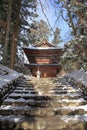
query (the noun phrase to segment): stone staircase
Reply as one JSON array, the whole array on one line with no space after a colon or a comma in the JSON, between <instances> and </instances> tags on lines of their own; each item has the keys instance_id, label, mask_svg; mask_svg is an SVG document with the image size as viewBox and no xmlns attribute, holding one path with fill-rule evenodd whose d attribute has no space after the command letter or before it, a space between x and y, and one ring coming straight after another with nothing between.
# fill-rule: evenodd
<instances>
[{"instance_id":1,"label":"stone staircase","mask_svg":"<svg viewBox=\"0 0 87 130\"><path fill-rule=\"evenodd\" d=\"M78 90L75 86L71 86L71 85L67 83L65 79L49 78L31 78L27 77L21 79L16 87L13 92L11 92L8 96L2 103L0 109L0 130L8 130L6 129L13 130L87 130L87 101L83 99L81 95L81 91Z\"/></svg>"}]
</instances>

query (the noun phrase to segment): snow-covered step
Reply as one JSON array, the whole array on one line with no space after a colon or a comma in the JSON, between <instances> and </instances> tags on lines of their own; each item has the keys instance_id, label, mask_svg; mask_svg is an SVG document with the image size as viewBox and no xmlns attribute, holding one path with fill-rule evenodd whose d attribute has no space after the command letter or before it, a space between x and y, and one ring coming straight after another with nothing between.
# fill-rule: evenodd
<instances>
[{"instance_id":1,"label":"snow-covered step","mask_svg":"<svg viewBox=\"0 0 87 130\"><path fill-rule=\"evenodd\" d=\"M57 82L57 79L48 78L48 79L43 78L39 79L35 78L32 78L26 81L25 82L26 79L21 80L19 84L20 85L17 85L15 89L4 101L1 106L0 111L0 119L1 119L0 123L2 124L3 120L7 119L8 123L11 122L8 120L13 120L16 121L17 125L17 129L18 129L18 125L19 123L21 127L22 121L27 123L26 127L27 127L28 124L28 128L26 128L22 127L21 129L42 130L47 130L45 129L54 130L64 130L62 129L69 130L75 130L77 129L81 130L85 130L87 129L82 129L84 125L87 125L84 123L87 123L87 107L86 103L87 105L86 99L85 101L81 95L81 94L78 89L74 87L69 85L64 85L64 81L60 84ZM75 129L74 129L74 125L77 128ZM80 127L79 125L80 123Z\"/></svg>"},{"instance_id":2,"label":"snow-covered step","mask_svg":"<svg viewBox=\"0 0 87 130\"><path fill-rule=\"evenodd\" d=\"M16 87L16 90L34 90L34 88L32 87Z\"/></svg>"},{"instance_id":3,"label":"snow-covered step","mask_svg":"<svg viewBox=\"0 0 87 130\"><path fill-rule=\"evenodd\" d=\"M21 91L16 89L15 91L14 89L14 93L16 93L21 94L19 93L24 94L34 94L38 93L34 90L27 90L25 89L21 90Z\"/></svg>"},{"instance_id":4,"label":"snow-covered step","mask_svg":"<svg viewBox=\"0 0 87 130\"><path fill-rule=\"evenodd\" d=\"M30 107L26 105L27 106L20 106L22 107L18 106L14 106L9 105L5 106L2 106L2 108L0 108L0 114L4 115L8 115L12 114L15 115L19 114L24 115L37 116L51 116L55 115L55 111L51 108L44 108L36 107L38 108L32 107L30 105Z\"/></svg>"},{"instance_id":5,"label":"snow-covered step","mask_svg":"<svg viewBox=\"0 0 87 130\"><path fill-rule=\"evenodd\" d=\"M82 105L80 106L68 106L60 107L56 107L55 110L56 114L57 114L60 115L58 114L65 115L82 115L87 114L87 105Z\"/></svg>"},{"instance_id":6,"label":"snow-covered step","mask_svg":"<svg viewBox=\"0 0 87 130\"><path fill-rule=\"evenodd\" d=\"M72 93L76 93L77 91L77 93L80 91L70 90L50 90L49 93L54 94L65 94ZM79 94L80 94L81 93L79 93Z\"/></svg>"},{"instance_id":7,"label":"snow-covered step","mask_svg":"<svg viewBox=\"0 0 87 130\"><path fill-rule=\"evenodd\" d=\"M42 99L38 100L35 100L31 98L32 99L28 100L30 99L26 100L22 98L16 99L12 99L11 98L4 100L5 101L1 104L3 105L7 105L18 106L24 106L25 105L37 107L46 107L50 105L52 103L50 103L48 99L48 101L46 100L40 100Z\"/></svg>"},{"instance_id":8,"label":"snow-covered step","mask_svg":"<svg viewBox=\"0 0 87 130\"><path fill-rule=\"evenodd\" d=\"M58 107L62 106L60 107L67 106L76 106L85 105L87 102L83 100L78 99L76 100L63 99L61 100L43 100L45 99L41 100L43 99L37 100L39 99L35 100L32 98L29 100L30 99L25 100L24 98L14 99L9 98L5 100L4 99L3 105L9 105L18 106L16 105L21 106L22 106L26 105L36 107L53 107L58 106Z\"/></svg>"},{"instance_id":9,"label":"snow-covered step","mask_svg":"<svg viewBox=\"0 0 87 130\"><path fill-rule=\"evenodd\" d=\"M39 116L49 116L47 117L51 116L49 117L56 115L66 115L68 118L68 114L70 116L71 114L74 118L74 115L86 115L87 114L87 110L81 109L79 108L78 110L78 108L73 110L71 109L57 108L59 109L54 110L51 108L38 108L40 107L36 108L27 106L23 106L20 108L19 106L13 107L15 106L5 106L7 107L0 108L0 115L13 115L11 114L16 115L24 115Z\"/></svg>"},{"instance_id":10,"label":"snow-covered step","mask_svg":"<svg viewBox=\"0 0 87 130\"><path fill-rule=\"evenodd\" d=\"M71 99L70 100L81 98L81 95L76 93L71 93L63 94L59 94L51 93L50 96L51 94L51 99L56 100Z\"/></svg>"},{"instance_id":11,"label":"snow-covered step","mask_svg":"<svg viewBox=\"0 0 87 130\"><path fill-rule=\"evenodd\" d=\"M85 105L87 103L85 102L76 102L78 101L74 102L70 101L69 102L63 101L52 101L54 102L50 102L49 105L50 106L54 107L57 106L61 107L60 106L62 107L67 106L76 106Z\"/></svg>"},{"instance_id":12,"label":"snow-covered step","mask_svg":"<svg viewBox=\"0 0 87 130\"><path fill-rule=\"evenodd\" d=\"M8 115L12 114L15 115L19 114L24 115L39 116L46 116L61 115L82 115L87 114L87 105L80 106L78 107L76 106L72 107L68 106L64 107L54 107L56 108L48 107L43 107L45 108L37 107L32 107L27 105L23 106L19 107L21 106L17 106L7 105L5 106L4 104L0 109L0 114L4 115Z\"/></svg>"},{"instance_id":13,"label":"snow-covered step","mask_svg":"<svg viewBox=\"0 0 87 130\"><path fill-rule=\"evenodd\" d=\"M74 92L73 93L69 92L67 93L53 93L50 95L54 96L58 96L65 97L65 96L67 97L71 96L69 97L80 97L82 96L78 93Z\"/></svg>"},{"instance_id":14,"label":"snow-covered step","mask_svg":"<svg viewBox=\"0 0 87 130\"><path fill-rule=\"evenodd\" d=\"M72 115L68 116L70 115L63 115L51 116L50 118L48 117L34 117L30 116L29 118L29 116L25 117L26 116L16 115L4 116L4 119L1 115L0 118L0 119L3 118L3 120L0 120L0 125L2 130L4 124L4 129L13 129L14 127L14 125L17 130L19 129L23 129L38 130L47 130L49 127L49 130L65 130L63 129L68 130L86 130L87 122L86 124L87 120L87 114L84 115L76 115L70 116ZM6 125L5 123L6 121ZM54 124L55 122L55 126Z\"/></svg>"},{"instance_id":15,"label":"snow-covered step","mask_svg":"<svg viewBox=\"0 0 87 130\"><path fill-rule=\"evenodd\" d=\"M30 94L30 97L28 94L24 94L26 95L23 95L23 98L28 100L28 99L41 100L50 100L52 98L47 95L43 96L45 95L34 94Z\"/></svg>"},{"instance_id":16,"label":"snow-covered step","mask_svg":"<svg viewBox=\"0 0 87 130\"><path fill-rule=\"evenodd\" d=\"M79 94L79 90L71 89L64 88L60 89L56 88L49 91L52 92L64 92L62 91L67 92L72 92L70 93L74 92L78 92Z\"/></svg>"}]
</instances>

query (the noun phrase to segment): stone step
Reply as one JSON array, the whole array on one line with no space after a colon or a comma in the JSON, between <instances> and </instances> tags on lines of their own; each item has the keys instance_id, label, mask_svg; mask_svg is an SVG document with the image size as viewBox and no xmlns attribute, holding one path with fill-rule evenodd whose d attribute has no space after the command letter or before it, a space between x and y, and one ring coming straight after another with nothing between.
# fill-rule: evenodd
<instances>
[{"instance_id":1,"label":"stone step","mask_svg":"<svg viewBox=\"0 0 87 130\"><path fill-rule=\"evenodd\" d=\"M82 115L87 114L87 108L85 110L85 107L87 107L85 104L84 106L76 106L72 107L68 106L69 107L62 107L64 108L60 107L56 109L55 110L55 114L58 115Z\"/></svg>"},{"instance_id":2,"label":"stone step","mask_svg":"<svg viewBox=\"0 0 87 130\"><path fill-rule=\"evenodd\" d=\"M60 93L53 93L50 95L56 95L63 96L67 95L65 96L72 96L70 97L77 96L81 96L80 93L72 92L73 93L70 92L64 93L58 92Z\"/></svg>"},{"instance_id":3,"label":"stone step","mask_svg":"<svg viewBox=\"0 0 87 130\"><path fill-rule=\"evenodd\" d=\"M72 90L50 90L49 93L54 94L63 94L74 93L78 93L78 91ZM79 94L80 94L80 93L79 92Z\"/></svg>"},{"instance_id":4,"label":"stone step","mask_svg":"<svg viewBox=\"0 0 87 130\"><path fill-rule=\"evenodd\" d=\"M79 115L69 116L71 115L63 116L59 115L50 117L51 118L47 117L33 117L17 115L12 115L8 116L6 116L5 115L3 120L1 120L3 117L3 116L0 116L0 122L1 129L7 129L5 130L9 129L8 130L12 129L13 130L13 129L17 130L21 129L26 130L28 129L33 130L86 130L87 128L87 115Z\"/></svg>"},{"instance_id":5,"label":"stone step","mask_svg":"<svg viewBox=\"0 0 87 130\"><path fill-rule=\"evenodd\" d=\"M9 105L18 106L22 106L26 105L36 107L49 107L50 106L51 107L60 106L58 107L63 106L76 106L85 105L87 102L84 100L80 99L74 100L75 99L71 100L70 99L56 100L43 100L45 99L41 100L43 99L38 100L34 100L33 98L26 100L23 98L16 99L8 98L5 100L4 101L2 104L3 105Z\"/></svg>"},{"instance_id":6,"label":"stone step","mask_svg":"<svg viewBox=\"0 0 87 130\"><path fill-rule=\"evenodd\" d=\"M18 87L34 87L33 84L27 83L29 84L23 83L25 84L22 83L18 85L20 86Z\"/></svg>"},{"instance_id":7,"label":"stone step","mask_svg":"<svg viewBox=\"0 0 87 130\"><path fill-rule=\"evenodd\" d=\"M73 99L71 100L76 99L82 98L80 97L82 96L78 93L72 93L62 94L58 94L54 93L52 94L51 95L51 99L57 100L58 99Z\"/></svg>"},{"instance_id":8,"label":"stone step","mask_svg":"<svg viewBox=\"0 0 87 130\"><path fill-rule=\"evenodd\" d=\"M20 93L12 93L9 95L9 99L10 98L16 99L23 98L27 100L30 99L43 100L43 99L46 100L50 99L50 96L45 95L47 96L37 94L36 92L33 92L29 93L25 93L27 94L23 93L22 94Z\"/></svg>"},{"instance_id":9,"label":"stone step","mask_svg":"<svg viewBox=\"0 0 87 130\"><path fill-rule=\"evenodd\" d=\"M61 96L59 95L55 95L55 94L51 96L47 96L32 94L26 94L28 93L24 94L26 93L20 94L16 93L12 93L12 95L11 93L7 99L8 101L8 99L11 100L17 100L17 101L21 99L22 99L23 102L23 100L26 101L32 99L36 101L37 100L41 100L39 101L43 100L47 100L45 101L50 100L54 100L52 101L57 100L61 100L66 99L67 101L67 99L71 100L71 99L73 100L77 99L77 101L80 97L81 99L81 96L76 94L75 95L67 94L62 94ZM6 100L5 99L5 101L6 101ZM84 99L84 101L85 101L85 100Z\"/></svg>"},{"instance_id":10,"label":"stone step","mask_svg":"<svg viewBox=\"0 0 87 130\"><path fill-rule=\"evenodd\" d=\"M0 110L0 115L10 115L11 114L16 115L20 115L18 114L23 115L37 116L42 116L40 117L45 116L51 116L55 115L55 111L51 108L44 108L36 107L38 108L32 107L30 107L26 105L27 106L21 106L23 107L18 106L14 107L16 106L6 105L8 106L3 106Z\"/></svg>"},{"instance_id":11,"label":"stone step","mask_svg":"<svg viewBox=\"0 0 87 130\"><path fill-rule=\"evenodd\" d=\"M70 99L74 100L72 99L78 99L82 97L80 95L76 96L77 95L73 96L72 96L64 94L63 96L63 93L60 97L60 95L56 95L54 93L51 97L52 100L59 100L68 99L72 100Z\"/></svg>"},{"instance_id":12,"label":"stone step","mask_svg":"<svg viewBox=\"0 0 87 130\"><path fill-rule=\"evenodd\" d=\"M38 116L46 116L61 115L80 115L87 114L87 105L80 106L76 107L78 106L70 107L71 106L63 107L57 107L51 108L53 107L47 107L43 108L39 107L35 108L37 107L32 107L27 105L23 106L19 107L21 106L4 105L2 105L0 109L0 115L9 115L11 114L16 115L20 115L18 114L23 115Z\"/></svg>"},{"instance_id":13,"label":"stone step","mask_svg":"<svg viewBox=\"0 0 87 130\"><path fill-rule=\"evenodd\" d=\"M81 103L86 104L86 102L84 99L83 102L81 98L75 98L77 97L73 98L75 97L71 98L69 96L69 100L68 101L67 97L64 96L64 97L57 96L52 98L52 100L50 97L46 97L42 96L44 97L41 96L37 97L39 96L35 97L36 96L32 97L22 97L24 98L19 97L17 100L17 98L13 99L15 98L8 98L5 100L4 101L2 104L9 105L13 104L14 105L20 105L21 106L26 104L33 105L31 104L35 105L37 103L36 107L38 105L43 106L45 103L45 106L52 105L50 106L54 106L55 103L57 106L62 104L62 106L65 105L69 105L73 104L74 105L75 104L80 105Z\"/></svg>"},{"instance_id":14,"label":"stone step","mask_svg":"<svg viewBox=\"0 0 87 130\"><path fill-rule=\"evenodd\" d=\"M64 85L64 82L59 84L59 82L56 78L55 82L54 79L48 78L41 78L40 80L36 78L30 78L26 80L26 78L20 80L19 85L17 85L15 89L3 102L0 108L0 128L1 130L5 129L13 130L13 127L12 129L10 128L15 126L14 130L20 130L18 129L29 130L27 129L36 130L86 130L87 128L87 102L81 96L80 92L76 88L69 85Z\"/></svg>"},{"instance_id":15,"label":"stone step","mask_svg":"<svg viewBox=\"0 0 87 130\"><path fill-rule=\"evenodd\" d=\"M68 102L64 101L60 101L62 100L58 101L54 101L47 104L50 104L47 106L52 106L53 107L58 106L58 107L62 106L60 107L69 106L76 106L85 105L86 104L85 100L84 102L80 102L76 101L75 102L71 101Z\"/></svg>"},{"instance_id":16,"label":"stone step","mask_svg":"<svg viewBox=\"0 0 87 130\"><path fill-rule=\"evenodd\" d=\"M74 92L79 93L79 90L71 89L64 88L60 89L59 89L55 88L57 89L53 89L48 92L64 92L62 91L66 92L70 92L70 93Z\"/></svg>"},{"instance_id":17,"label":"stone step","mask_svg":"<svg viewBox=\"0 0 87 130\"><path fill-rule=\"evenodd\" d=\"M28 89L26 90L31 89L35 90L34 89L34 86L27 85L29 86L25 85L19 85L15 88L18 89Z\"/></svg>"},{"instance_id":18,"label":"stone step","mask_svg":"<svg viewBox=\"0 0 87 130\"><path fill-rule=\"evenodd\" d=\"M36 90L32 87L16 87L16 90Z\"/></svg>"},{"instance_id":19,"label":"stone step","mask_svg":"<svg viewBox=\"0 0 87 130\"><path fill-rule=\"evenodd\" d=\"M47 92L47 95L51 94L51 95L54 95L55 94L55 95L60 95L61 96L61 93L63 96L64 94L73 96L72 95L75 96L75 95L80 95L81 96L81 94L73 91L73 92L70 92L70 91L69 92L65 90L53 91L53 90L50 90L49 92ZM35 93L38 93L38 96L40 92L39 90L21 89L20 91L19 89L15 89L14 92L12 93L9 96L13 96L13 95L20 95L20 93L27 92L28 93L28 92L31 92L32 93L33 92L34 93L35 92ZM41 95L43 93L43 91L41 91ZM28 96L30 96L28 95ZM18 92L19 92L19 93ZM18 94L17 94L18 93ZM22 94L23 95L23 94ZM27 95L27 94L26 95ZM44 95L43 95L44 96Z\"/></svg>"},{"instance_id":20,"label":"stone step","mask_svg":"<svg viewBox=\"0 0 87 130\"><path fill-rule=\"evenodd\" d=\"M31 89L27 90L24 89L22 90L21 91L16 89L15 91L14 89L14 93L21 94L36 94L38 93L34 90L29 90Z\"/></svg>"},{"instance_id":21,"label":"stone step","mask_svg":"<svg viewBox=\"0 0 87 130\"><path fill-rule=\"evenodd\" d=\"M68 86L64 85L57 85L53 88L56 89L65 89L72 90L72 89L76 90L77 89L73 87L69 85L70 86L66 85Z\"/></svg>"}]
</instances>

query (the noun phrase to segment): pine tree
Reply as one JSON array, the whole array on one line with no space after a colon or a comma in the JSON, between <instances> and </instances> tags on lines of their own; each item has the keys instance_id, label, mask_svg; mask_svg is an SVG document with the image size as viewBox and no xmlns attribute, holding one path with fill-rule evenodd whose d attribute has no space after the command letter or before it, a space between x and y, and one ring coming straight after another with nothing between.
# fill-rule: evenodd
<instances>
[{"instance_id":1,"label":"pine tree","mask_svg":"<svg viewBox=\"0 0 87 130\"><path fill-rule=\"evenodd\" d=\"M12 4L13 0L9 0L8 6L7 17L7 25L6 32L5 43L4 50L3 61L4 65L6 65L8 60L8 52L9 38L10 31L11 23L11 18L12 8Z\"/></svg>"},{"instance_id":2,"label":"pine tree","mask_svg":"<svg viewBox=\"0 0 87 130\"><path fill-rule=\"evenodd\" d=\"M45 21L41 19L40 21L35 21L35 22L31 24L31 29L29 31L29 39L31 44L34 44L41 40L43 37L47 39L49 38L50 35L51 37L51 29L50 28Z\"/></svg>"},{"instance_id":3,"label":"pine tree","mask_svg":"<svg viewBox=\"0 0 87 130\"><path fill-rule=\"evenodd\" d=\"M69 26L72 30L72 34L74 38L74 39L70 41L67 44L66 42L65 48L65 52L61 59L61 61L63 65L67 71L72 71L70 70L84 68L86 71L87 69L87 13L86 15L87 11L87 4L86 0L79 0L81 1L75 0L71 1L67 0L58 0L57 2L56 0L56 5L62 10L59 10L59 11L63 19L67 22Z\"/></svg>"},{"instance_id":4,"label":"pine tree","mask_svg":"<svg viewBox=\"0 0 87 130\"><path fill-rule=\"evenodd\" d=\"M2 47L2 42L4 46L4 55L3 60L5 65L9 65L10 63L10 67L13 68L15 63L15 61L19 61L18 60L14 60L18 58L17 56L18 52L17 54L18 49L21 44L27 44L27 45L29 44L28 39L28 34L27 36L29 28L29 27L31 23L30 21L33 21L33 17L34 19L37 15L35 16L36 1L34 0L31 1L23 0L22 1L20 0L15 1L15 0L10 1L6 0L2 0L0 4L1 4L0 7L0 19L1 17L0 26L1 27L0 42L1 46L0 47ZM5 32L7 33L4 33L4 37L3 34L3 32ZM3 22L3 28L2 26L1 22L2 24ZM7 38L4 39L4 38L5 37ZM2 38L3 39L3 43L2 40ZM27 20L30 19L29 21ZM5 41L5 45L4 43ZM11 8L8 8L9 7Z\"/></svg>"},{"instance_id":5,"label":"pine tree","mask_svg":"<svg viewBox=\"0 0 87 130\"><path fill-rule=\"evenodd\" d=\"M54 36L53 41L52 43L57 46L62 40L61 41L60 33L60 29L57 27L54 32Z\"/></svg>"},{"instance_id":6,"label":"pine tree","mask_svg":"<svg viewBox=\"0 0 87 130\"><path fill-rule=\"evenodd\" d=\"M11 60L10 58L11 62L10 60L10 66L13 70L14 67L16 56L17 40L18 35L19 23L20 10L21 6L21 0L19 0L16 2L15 9L16 7L15 12L16 12L15 15L14 27L13 28L12 39L11 52Z\"/></svg>"}]
</instances>

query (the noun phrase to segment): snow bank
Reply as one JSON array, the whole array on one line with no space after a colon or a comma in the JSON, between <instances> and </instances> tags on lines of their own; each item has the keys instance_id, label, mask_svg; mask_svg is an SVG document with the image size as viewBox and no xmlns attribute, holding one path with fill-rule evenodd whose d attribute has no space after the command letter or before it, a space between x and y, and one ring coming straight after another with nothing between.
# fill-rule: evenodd
<instances>
[{"instance_id":1,"label":"snow bank","mask_svg":"<svg viewBox=\"0 0 87 130\"><path fill-rule=\"evenodd\" d=\"M86 88L87 86L87 72L85 72L82 68L81 70L77 70L69 74L68 73L68 77L79 83L83 84Z\"/></svg>"},{"instance_id":2,"label":"snow bank","mask_svg":"<svg viewBox=\"0 0 87 130\"><path fill-rule=\"evenodd\" d=\"M9 69L9 68L4 66L0 64L0 98L4 98L2 97L9 91L11 91L9 90L13 88L13 83L17 81L18 78L22 76L22 74L15 71L11 69Z\"/></svg>"},{"instance_id":3,"label":"snow bank","mask_svg":"<svg viewBox=\"0 0 87 130\"><path fill-rule=\"evenodd\" d=\"M82 69L74 71L71 73L67 74L68 81L73 84L74 84L83 90L87 90L87 72L86 72Z\"/></svg>"}]
</instances>

